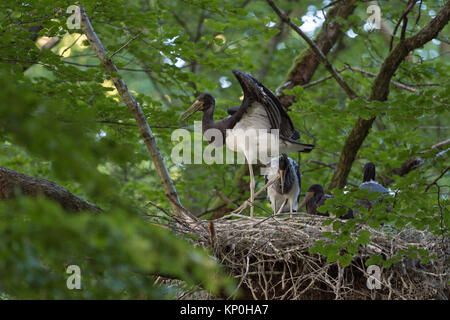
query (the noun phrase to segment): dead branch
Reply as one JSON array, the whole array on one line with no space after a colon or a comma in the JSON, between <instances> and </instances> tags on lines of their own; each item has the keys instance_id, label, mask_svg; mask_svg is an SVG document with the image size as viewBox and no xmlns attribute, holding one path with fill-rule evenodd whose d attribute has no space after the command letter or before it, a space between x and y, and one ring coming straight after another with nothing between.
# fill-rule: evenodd
<instances>
[{"instance_id":1,"label":"dead branch","mask_svg":"<svg viewBox=\"0 0 450 320\"><path fill-rule=\"evenodd\" d=\"M133 114L138 126L143 140L147 148L150 158L153 162L157 173L165 191L167 197L174 201L170 201L173 211L177 214L181 214L178 204L181 206L175 187L168 171L156 142L155 138L139 103L130 92L125 82L118 76L119 71L113 61L107 57L107 52L94 30L83 6L80 6L81 24L83 32L85 33L90 44L102 64L111 75L112 80L117 90L123 101Z\"/></svg>"}]
</instances>

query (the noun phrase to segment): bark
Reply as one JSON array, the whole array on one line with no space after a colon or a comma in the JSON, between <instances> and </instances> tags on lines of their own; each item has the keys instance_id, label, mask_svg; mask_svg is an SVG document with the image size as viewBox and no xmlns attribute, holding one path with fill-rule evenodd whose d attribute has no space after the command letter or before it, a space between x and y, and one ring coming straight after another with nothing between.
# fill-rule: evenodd
<instances>
[{"instance_id":1,"label":"bark","mask_svg":"<svg viewBox=\"0 0 450 320\"><path fill-rule=\"evenodd\" d=\"M171 204L174 213L178 215L183 214L180 209L181 205L174 185L156 142L155 138L144 114L141 106L128 89L126 83L118 76L119 72L113 61L107 56L107 52L102 43L96 34L82 5L80 8L82 30L85 33L90 44L100 61L107 71L111 73L112 80L122 99L133 115L136 121L142 138L144 142L159 178L166 194Z\"/></svg>"},{"instance_id":2,"label":"bark","mask_svg":"<svg viewBox=\"0 0 450 320\"><path fill-rule=\"evenodd\" d=\"M0 166L0 199L5 200L15 198L16 196L25 195L35 197L42 195L49 199L53 200L59 203L64 210L72 212L86 211L101 212L101 208L72 194L66 189L46 179L30 177L28 176Z\"/></svg>"},{"instance_id":3,"label":"bark","mask_svg":"<svg viewBox=\"0 0 450 320\"><path fill-rule=\"evenodd\" d=\"M343 18L348 18L353 12L356 6L355 4L358 0L348 0L346 1L338 1L333 7L327 11L327 20L323 25L320 31L314 40L315 45L322 51L324 55L328 54L334 46L340 39L343 33L340 29L340 24L334 20L338 17ZM282 85L281 89L291 89L299 85L303 85L309 82L312 78L320 62L312 48L308 47L295 59L293 65L289 71L284 85ZM284 106L288 107L294 103L296 97L289 95L285 95L280 91L278 97Z\"/></svg>"},{"instance_id":4,"label":"bark","mask_svg":"<svg viewBox=\"0 0 450 320\"><path fill-rule=\"evenodd\" d=\"M390 53L384 61L376 78L372 86L372 89L369 100L374 100L383 101L387 100L389 93L389 87L391 80L401 63L408 55L411 51L421 47L426 43L436 37L439 33L446 25L450 18L450 0L443 7L432 21L419 32L415 35L401 40ZM368 134L376 117L374 116L368 120L360 118L357 120L352 130L346 140L337 166L328 189L339 188L344 188L353 163L356 157L357 153Z\"/></svg>"},{"instance_id":5,"label":"bark","mask_svg":"<svg viewBox=\"0 0 450 320\"><path fill-rule=\"evenodd\" d=\"M323 63L326 69L327 69L350 98L353 99L357 97L354 92L340 75L329 61L326 56L313 40L310 39L296 24L292 22L290 18L280 10L272 0L266 0L268 3L281 19L287 24L298 34L306 41L312 50L318 60Z\"/></svg>"}]
</instances>

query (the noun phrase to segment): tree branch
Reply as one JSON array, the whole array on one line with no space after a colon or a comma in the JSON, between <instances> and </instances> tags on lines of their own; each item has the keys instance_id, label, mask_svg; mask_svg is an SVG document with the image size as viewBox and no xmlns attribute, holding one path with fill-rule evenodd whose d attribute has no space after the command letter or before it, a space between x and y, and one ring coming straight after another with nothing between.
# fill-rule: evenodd
<instances>
[{"instance_id":1,"label":"tree branch","mask_svg":"<svg viewBox=\"0 0 450 320\"><path fill-rule=\"evenodd\" d=\"M350 71L358 72L366 76L371 77L376 77L377 75L373 73L364 70L357 67L353 67L349 65L347 65L341 70L336 71L340 73L341 73L347 70L352 70ZM391 80L391 84L396 87L399 88L415 93L419 91L418 90L407 85L393 80ZM331 74L330 76L325 77L301 86L304 88L308 88L313 86L330 79L332 78Z\"/></svg>"},{"instance_id":2,"label":"tree branch","mask_svg":"<svg viewBox=\"0 0 450 320\"><path fill-rule=\"evenodd\" d=\"M329 61L326 56L316 44L313 40L312 40L285 14L280 10L272 0L266 0L278 16L306 41L313 51L317 59L321 61L324 65L326 69L330 72L333 77L343 89L349 97L351 99L358 97L354 92L340 75Z\"/></svg>"},{"instance_id":3,"label":"tree branch","mask_svg":"<svg viewBox=\"0 0 450 320\"><path fill-rule=\"evenodd\" d=\"M448 167L444 169L438 177L429 184L427 186L426 185L425 192L427 192L429 188L433 185L437 183L437 181L443 177L446 172L450 169L450 166L448 166Z\"/></svg>"},{"instance_id":4,"label":"tree branch","mask_svg":"<svg viewBox=\"0 0 450 320\"><path fill-rule=\"evenodd\" d=\"M25 195L35 197L39 195L43 195L47 198L58 202L64 210L74 212L84 211L101 212L101 208L72 194L66 189L48 180L44 179L31 177L0 166L0 199L12 199L19 195Z\"/></svg>"},{"instance_id":5,"label":"tree branch","mask_svg":"<svg viewBox=\"0 0 450 320\"><path fill-rule=\"evenodd\" d=\"M280 87L280 91L277 95L281 102L286 108L293 104L295 100L295 97L290 95L286 95L281 91L284 89L291 89L298 85L304 85L311 80L320 62L312 48L308 46L308 48L304 49L295 60L287 76L284 84ZM357 0L349 0L347 1L335 1L334 6L327 11L327 20L322 26L320 31L314 40L314 42L324 55L327 55L341 37L343 33L340 29L339 23L335 21L337 17L345 19L349 17L355 9Z\"/></svg>"},{"instance_id":6,"label":"tree branch","mask_svg":"<svg viewBox=\"0 0 450 320\"><path fill-rule=\"evenodd\" d=\"M403 24L401 34L401 40L403 40L405 35L407 23L407 15L412 9L417 1L418 0L409 0L407 7L403 12L398 22L395 27L391 37L390 44L390 51L392 50L394 38L398 28L401 22L403 21Z\"/></svg>"},{"instance_id":7,"label":"tree branch","mask_svg":"<svg viewBox=\"0 0 450 320\"><path fill-rule=\"evenodd\" d=\"M383 63L377 76L372 86L372 90L369 100L386 101L389 94L389 87L391 80L402 61L406 58L410 51L421 47L426 43L436 37L449 21L450 17L450 1L448 1L431 22L415 35L400 41L390 53ZM336 187L343 188L346 182L357 153L368 134L376 117L372 116L369 120L359 118L356 122L352 130L346 140L338 164L331 181L329 189L332 189Z\"/></svg>"},{"instance_id":8,"label":"tree branch","mask_svg":"<svg viewBox=\"0 0 450 320\"><path fill-rule=\"evenodd\" d=\"M140 132L151 159L153 161L157 173L165 191L166 195L170 201L174 213L178 215L182 214L179 208L181 205L174 185L156 142L155 138L139 103L131 93L123 80L117 76L119 72L113 61L107 57L107 52L102 43L96 34L83 7L84 6L80 6L81 22L81 26L90 44L100 61L107 71L111 73L112 80L117 90L123 101L132 113L137 123Z\"/></svg>"}]
</instances>

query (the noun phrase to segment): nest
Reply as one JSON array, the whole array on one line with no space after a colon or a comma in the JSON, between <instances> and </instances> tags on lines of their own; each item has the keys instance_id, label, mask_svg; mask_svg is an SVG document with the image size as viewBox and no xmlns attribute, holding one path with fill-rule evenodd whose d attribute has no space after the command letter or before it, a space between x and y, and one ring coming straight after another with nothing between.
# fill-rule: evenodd
<instances>
[{"instance_id":1,"label":"nest","mask_svg":"<svg viewBox=\"0 0 450 320\"><path fill-rule=\"evenodd\" d=\"M312 254L308 251L318 239L325 240L321 235L324 230L322 223L326 218L318 216L296 215L292 218L252 218L245 216L235 215L233 220L229 216L213 221L175 218L168 226L181 235L196 235L194 242L198 245L210 248L216 258L226 269L229 274L237 279L241 294L240 298L249 299L359 299L449 299L449 270L448 239L434 236L428 232L405 228L394 235L370 228L366 225L358 225L356 232L363 229L371 231L371 242L366 245L360 245L358 254L348 267L343 268L337 263L327 263L325 257L318 254ZM399 249L407 250L412 245L435 254L438 258L422 265L419 260L406 258L386 269L380 266L381 276L381 288L369 289L367 267L364 262L373 254L382 255L385 259L393 257ZM198 291L188 294L184 293L184 298L215 298Z\"/></svg>"}]
</instances>

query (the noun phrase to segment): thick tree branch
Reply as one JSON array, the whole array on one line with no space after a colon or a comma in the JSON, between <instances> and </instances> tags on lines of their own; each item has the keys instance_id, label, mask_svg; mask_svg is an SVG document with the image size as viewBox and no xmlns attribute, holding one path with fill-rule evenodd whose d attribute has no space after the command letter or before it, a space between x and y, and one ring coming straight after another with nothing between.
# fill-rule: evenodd
<instances>
[{"instance_id":1,"label":"thick tree branch","mask_svg":"<svg viewBox=\"0 0 450 320\"><path fill-rule=\"evenodd\" d=\"M307 36L289 17L280 10L272 0L266 0L278 16L306 41L311 48L315 55L317 59L323 63L325 67L331 74L346 93L351 100L357 97L357 96L354 92L340 75L329 61L326 56L316 44L316 43Z\"/></svg>"},{"instance_id":2,"label":"thick tree branch","mask_svg":"<svg viewBox=\"0 0 450 320\"><path fill-rule=\"evenodd\" d=\"M277 96L285 107L288 107L294 103L296 97L283 94L282 89L291 89L299 85L304 85L311 80L320 62L312 48L308 47L296 58L288 74L284 84L281 86L280 91ZM343 33L340 29L340 24L334 20L339 17L345 19L349 17L355 9L357 0L348 0L346 1L339 1L334 4L334 6L327 11L327 20L322 26L320 31L314 40L315 45L321 50L324 55L328 54L341 37Z\"/></svg>"},{"instance_id":3,"label":"thick tree branch","mask_svg":"<svg viewBox=\"0 0 450 320\"><path fill-rule=\"evenodd\" d=\"M64 188L48 180L44 179L31 177L0 166L0 199L11 199L19 195L25 195L35 197L39 195L43 195L47 198L58 202L64 210L75 212L84 211L102 212L101 208L74 195Z\"/></svg>"},{"instance_id":4,"label":"thick tree branch","mask_svg":"<svg viewBox=\"0 0 450 320\"><path fill-rule=\"evenodd\" d=\"M400 41L390 53L384 61L376 78L372 86L370 100L385 101L389 94L389 87L391 80L401 63L408 55L413 50L421 47L426 43L436 37L449 21L450 17L450 0L443 7L432 21L415 35ZM341 188L345 186L349 174L357 153L368 134L376 117L374 116L368 119L359 118L356 122L345 143L338 164L331 181L329 189L337 187Z\"/></svg>"},{"instance_id":5,"label":"thick tree branch","mask_svg":"<svg viewBox=\"0 0 450 320\"><path fill-rule=\"evenodd\" d=\"M111 73L112 80L117 90L123 101L133 114L139 128L141 135L157 173L165 191L167 197L171 200L170 203L175 214L181 215L182 213L179 208L181 205L174 185L156 142L151 129L147 122L145 115L139 103L131 93L123 80L117 76L119 72L113 61L107 57L107 52L102 43L96 34L83 7L84 6L80 6L81 20L82 29L86 35L90 44L100 61L107 71Z\"/></svg>"}]
</instances>

